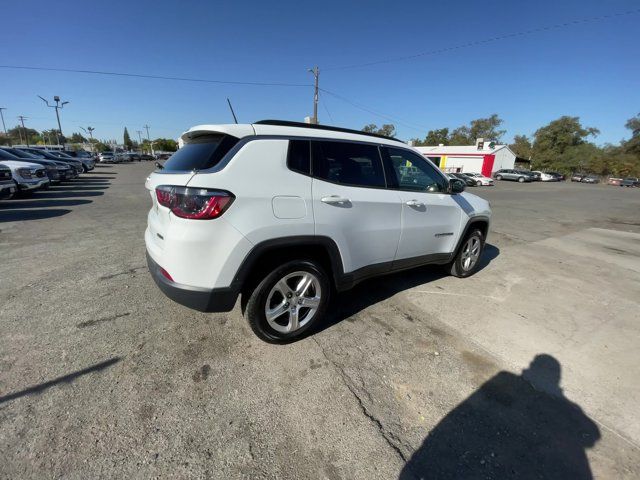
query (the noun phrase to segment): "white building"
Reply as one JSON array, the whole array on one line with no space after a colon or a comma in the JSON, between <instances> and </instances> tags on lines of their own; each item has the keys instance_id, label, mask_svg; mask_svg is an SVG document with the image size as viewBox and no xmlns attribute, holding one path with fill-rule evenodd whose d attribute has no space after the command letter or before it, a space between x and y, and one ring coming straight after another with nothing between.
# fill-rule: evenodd
<instances>
[{"instance_id":1,"label":"white building","mask_svg":"<svg viewBox=\"0 0 640 480\"><path fill-rule=\"evenodd\" d=\"M491 178L492 173L500 169L514 169L517 158L516 154L506 145L497 145L492 142L485 142L479 138L474 146L428 146L414 147L426 157L432 160L443 172L472 173L480 173ZM526 159L517 159L521 161L528 163Z\"/></svg>"}]
</instances>

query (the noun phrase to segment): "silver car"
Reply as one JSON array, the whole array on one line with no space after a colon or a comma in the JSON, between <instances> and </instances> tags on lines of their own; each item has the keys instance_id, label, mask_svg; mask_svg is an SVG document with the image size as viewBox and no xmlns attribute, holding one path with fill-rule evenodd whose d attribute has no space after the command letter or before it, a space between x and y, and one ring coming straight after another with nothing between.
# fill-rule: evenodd
<instances>
[{"instance_id":1,"label":"silver car","mask_svg":"<svg viewBox=\"0 0 640 480\"><path fill-rule=\"evenodd\" d=\"M493 175L496 180L508 180L517 181L521 183L528 182L532 182L534 179L533 175L529 172L521 170L509 169L501 169L497 171Z\"/></svg>"}]
</instances>

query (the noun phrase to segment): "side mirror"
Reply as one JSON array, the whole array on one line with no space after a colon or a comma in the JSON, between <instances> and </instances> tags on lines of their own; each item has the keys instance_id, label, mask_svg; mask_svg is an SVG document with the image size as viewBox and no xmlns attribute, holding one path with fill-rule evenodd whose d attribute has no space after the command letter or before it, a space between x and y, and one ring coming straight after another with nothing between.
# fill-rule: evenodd
<instances>
[{"instance_id":1,"label":"side mirror","mask_svg":"<svg viewBox=\"0 0 640 480\"><path fill-rule=\"evenodd\" d=\"M466 187L465 182L459 179L450 179L450 191L452 194L459 193L463 192Z\"/></svg>"}]
</instances>

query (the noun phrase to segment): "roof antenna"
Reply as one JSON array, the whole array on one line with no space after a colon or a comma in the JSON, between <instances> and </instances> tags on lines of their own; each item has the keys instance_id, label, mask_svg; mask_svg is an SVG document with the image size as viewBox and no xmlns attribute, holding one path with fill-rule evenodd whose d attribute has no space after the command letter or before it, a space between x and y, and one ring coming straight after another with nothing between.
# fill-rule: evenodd
<instances>
[{"instance_id":1,"label":"roof antenna","mask_svg":"<svg viewBox=\"0 0 640 480\"><path fill-rule=\"evenodd\" d=\"M235 123L238 124L238 122L234 111L231 103L228 97L227 96L227 101L232 114L234 119Z\"/></svg>"}]
</instances>

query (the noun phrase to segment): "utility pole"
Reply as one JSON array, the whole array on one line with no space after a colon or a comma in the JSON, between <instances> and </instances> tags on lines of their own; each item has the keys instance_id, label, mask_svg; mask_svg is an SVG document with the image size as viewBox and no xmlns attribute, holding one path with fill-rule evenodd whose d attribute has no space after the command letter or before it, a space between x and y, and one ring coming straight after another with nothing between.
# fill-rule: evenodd
<instances>
[{"instance_id":1,"label":"utility pole","mask_svg":"<svg viewBox=\"0 0 640 480\"><path fill-rule=\"evenodd\" d=\"M153 145L150 140L149 130L150 126L146 125L142 127L146 129L147 137L148 143L149 141L150 154L153 155Z\"/></svg>"},{"instance_id":2,"label":"utility pole","mask_svg":"<svg viewBox=\"0 0 640 480\"><path fill-rule=\"evenodd\" d=\"M139 144L140 152L143 153L142 144L142 136L141 138L142 131L138 130L135 132L137 132L139 140Z\"/></svg>"},{"instance_id":3,"label":"utility pole","mask_svg":"<svg viewBox=\"0 0 640 480\"><path fill-rule=\"evenodd\" d=\"M61 128L60 116L59 115L59 110L63 108L67 104L71 102L65 101L61 103L59 102L61 101L59 96L54 96L55 105L50 105L48 101L43 97L38 95L39 98L44 101L47 107L54 108L56 113L57 121L58 125L57 144L59 147L60 143L60 137L63 136Z\"/></svg>"},{"instance_id":4,"label":"utility pole","mask_svg":"<svg viewBox=\"0 0 640 480\"><path fill-rule=\"evenodd\" d=\"M25 134L25 144L29 147L28 137L28 133L27 132L24 124L24 120L28 118L23 116L18 116L18 118L20 121L22 125L22 128Z\"/></svg>"},{"instance_id":5,"label":"utility pole","mask_svg":"<svg viewBox=\"0 0 640 480\"><path fill-rule=\"evenodd\" d=\"M316 66L308 71L314 75L314 106L312 122L314 124L318 124L318 113L317 115L318 106L319 74L319 68Z\"/></svg>"},{"instance_id":6,"label":"utility pole","mask_svg":"<svg viewBox=\"0 0 640 480\"><path fill-rule=\"evenodd\" d=\"M2 119L2 123L5 136L7 135L7 131L5 123L3 113L2 115L2 110L6 110L6 107L0 107L0 118Z\"/></svg>"}]
</instances>

